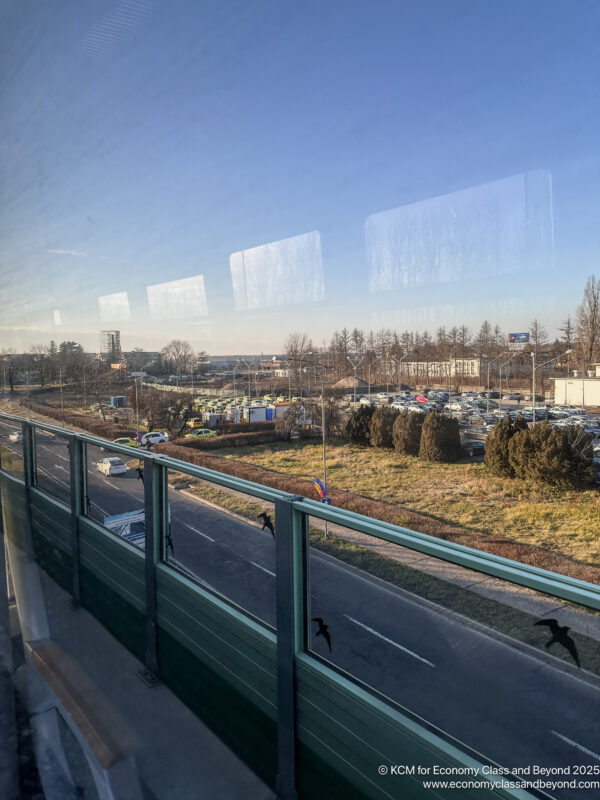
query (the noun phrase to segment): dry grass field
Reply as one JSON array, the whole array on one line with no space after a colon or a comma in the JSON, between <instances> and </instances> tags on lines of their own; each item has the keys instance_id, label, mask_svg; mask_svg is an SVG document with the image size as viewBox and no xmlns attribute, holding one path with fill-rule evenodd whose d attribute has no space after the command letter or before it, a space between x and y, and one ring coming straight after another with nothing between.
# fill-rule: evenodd
<instances>
[{"instance_id":1,"label":"dry grass field","mask_svg":"<svg viewBox=\"0 0 600 800\"><path fill-rule=\"evenodd\" d=\"M600 566L600 491L594 488L584 491L562 490L489 476L484 464L464 461L456 464L433 464L385 450L341 444L327 447L328 485L424 514L430 517L484 533L505 536L517 542L556 551L584 563ZM276 443L238 451L220 451L224 457L240 460L276 471L303 477L322 476L322 449L319 443Z\"/></svg>"}]
</instances>

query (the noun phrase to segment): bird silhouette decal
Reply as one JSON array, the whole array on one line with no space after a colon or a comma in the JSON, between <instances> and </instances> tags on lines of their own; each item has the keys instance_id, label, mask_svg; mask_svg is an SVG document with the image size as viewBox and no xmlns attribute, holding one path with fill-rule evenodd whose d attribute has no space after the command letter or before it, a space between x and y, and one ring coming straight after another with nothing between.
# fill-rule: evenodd
<instances>
[{"instance_id":1,"label":"bird silhouette decal","mask_svg":"<svg viewBox=\"0 0 600 800\"><path fill-rule=\"evenodd\" d=\"M258 519L262 519L263 523L262 530L268 529L271 533L274 539L275 533L271 517L265 512L258 515Z\"/></svg>"},{"instance_id":2,"label":"bird silhouette decal","mask_svg":"<svg viewBox=\"0 0 600 800\"><path fill-rule=\"evenodd\" d=\"M534 624L538 626L547 626L550 630L552 634L552 638L546 643L545 647L548 648L554 643L559 643L568 650L579 669L580 663L575 643L568 633L570 629L568 626L560 626L555 618L536 621Z\"/></svg>"},{"instance_id":3,"label":"bird silhouette decal","mask_svg":"<svg viewBox=\"0 0 600 800\"><path fill-rule=\"evenodd\" d=\"M315 636L323 635L328 645L330 653L332 651L331 636L328 629L328 625L326 625L323 619L319 617L311 619L319 624L319 628Z\"/></svg>"}]
</instances>

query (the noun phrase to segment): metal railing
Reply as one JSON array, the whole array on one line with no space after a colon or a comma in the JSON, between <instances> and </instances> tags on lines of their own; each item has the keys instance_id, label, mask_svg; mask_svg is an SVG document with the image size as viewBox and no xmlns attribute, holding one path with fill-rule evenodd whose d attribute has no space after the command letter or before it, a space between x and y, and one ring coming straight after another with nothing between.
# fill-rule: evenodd
<instances>
[{"instance_id":1,"label":"metal railing","mask_svg":"<svg viewBox=\"0 0 600 800\"><path fill-rule=\"evenodd\" d=\"M171 579L198 598L198 602L217 604L220 613L230 613L236 624L247 625L256 635L267 635L251 620L242 621L236 610L227 611L227 603L212 597L204 588L181 576L166 562L166 540L168 532L168 470L174 471L273 503L276 511L276 636L263 640L276 644L277 793L281 798L294 798L299 780L298 727L298 679L315 680L364 710L366 717L376 712L403 737L407 737L425 751L448 764L465 765L477 763L471 752L402 716L393 702L389 706L366 687L342 674L307 651L308 627L310 621L309 516L488 575L600 611L600 586L447 541L348 511L164 456L109 442L111 451L144 461L145 551L135 553L135 559L143 559L146 675L149 681L162 677L159 650L160 585ZM35 430L41 430L69 440L70 503L67 510L70 518L71 594L75 604L82 603L81 538L85 531L104 536L101 526L87 516L86 447L107 447L107 441L88 434L77 433L38 421L2 414L3 419L21 426L23 433L24 483L27 513L32 518L32 505L36 505L36 476ZM378 797L393 796L380 791L365 778L361 788L365 796ZM525 797L522 791L506 790L489 796ZM348 766L350 784L360 780ZM337 772L344 769L339 757L334 765ZM133 549L126 541L118 544Z\"/></svg>"}]
</instances>

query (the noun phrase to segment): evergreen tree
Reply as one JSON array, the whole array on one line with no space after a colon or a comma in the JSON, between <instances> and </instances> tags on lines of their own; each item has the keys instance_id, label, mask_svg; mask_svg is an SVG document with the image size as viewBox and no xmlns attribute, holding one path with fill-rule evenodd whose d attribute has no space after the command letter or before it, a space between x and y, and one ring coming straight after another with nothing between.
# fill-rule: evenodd
<instances>
[{"instance_id":1,"label":"evergreen tree","mask_svg":"<svg viewBox=\"0 0 600 800\"><path fill-rule=\"evenodd\" d=\"M427 415L422 427L419 455L421 459L432 461L456 461L463 455L460 439L458 420L446 416L438 412L432 412Z\"/></svg>"},{"instance_id":2,"label":"evergreen tree","mask_svg":"<svg viewBox=\"0 0 600 800\"><path fill-rule=\"evenodd\" d=\"M400 453L408 455L418 456L420 448L422 430L425 414L414 411L402 411L396 418L393 428L393 442L395 450Z\"/></svg>"}]
</instances>

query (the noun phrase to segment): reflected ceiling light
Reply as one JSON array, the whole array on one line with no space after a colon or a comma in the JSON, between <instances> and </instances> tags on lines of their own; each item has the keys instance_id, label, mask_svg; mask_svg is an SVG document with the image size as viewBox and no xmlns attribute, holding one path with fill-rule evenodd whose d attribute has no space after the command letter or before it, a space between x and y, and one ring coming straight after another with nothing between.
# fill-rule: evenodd
<instances>
[{"instance_id":1,"label":"reflected ceiling light","mask_svg":"<svg viewBox=\"0 0 600 800\"><path fill-rule=\"evenodd\" d=\"M59 311L58 309L53 311L53 315L54 323L55 326L62 326L62 318L60 310Z\"/></svg>"},{"instance_id":2,"label":"reflected ceiling light","mask_svg":"<svg viewBox=\"0 0 600 800\"><path fill-rule=\"evenodd\" d=\"M129 302L127 292L122 292L98 297L98 301L100 312L100 317L103 322L129 321L131 317Z\"/></svg>"},{"instance_id":3,"label":"reflected ceiling light","mask_svg":"<svg viewBox=\"0 0 600 800\"><path fill-rule=\"evenodd\" d=\"M419 286L428 286L460 280L542 271L552 267L553 245L553 221L551 175L547 170L529 172L371 215L365 221L365 241L369 272L369 286L372 293Z\"/></svg>"},{"instance_id":4,"label":"reflected ceiling light","mask_svg":"<svg viewBox=\"0 0 600 800\"><path fill-rule=\"evenodd\" d=\"M233 253L230 257L230 267L233 286L235 307L237 311L251 310L292 304L318 301L323 299L325 295L320 236L318 230Z\"/></svg>"},{"instance_id":5,"label":"reflected ceiling light","mask_svg":"<svg viewBox=\"0 0 600 800\"><path fill-rule=\"evenodd\" d=\"M166 320L204 316L208 314L205 288L203 274L192 277L146 287L151 317L155 320Z\"/></svg>"}]
</instances>

